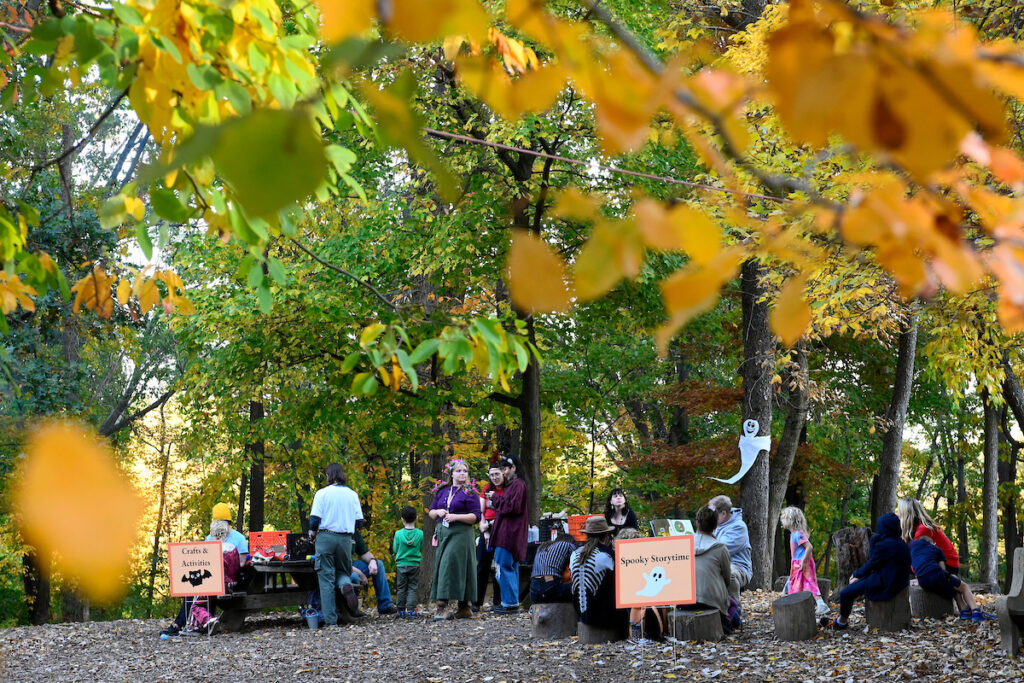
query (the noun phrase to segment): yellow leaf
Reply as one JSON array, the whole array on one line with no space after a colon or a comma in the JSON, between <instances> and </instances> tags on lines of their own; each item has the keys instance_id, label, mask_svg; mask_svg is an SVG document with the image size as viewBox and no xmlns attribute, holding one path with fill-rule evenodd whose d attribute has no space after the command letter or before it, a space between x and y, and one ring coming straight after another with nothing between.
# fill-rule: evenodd
<instances>
[{"instance_id":1,"label":"yellow leaf","mask_svg":"<svg viewBox=\"0 0 1024 683\"><path fill-rule=\"evenodd\" d=\"M429 43L452 35L467 36L471 41L482 42L487 38L490 21L479 0L392 0L392 17L386 27L398 37L411 42Z\"/></svg>"},{"instance_id":2,"label":"yellow leaf","mask_svg":"<svg viewBox=\"0 0 1024 683\"><path fill-rule=\"evenodd\" d=\"M385 366L382 365L377 367L378 373L384 386L389 388L391 385L391 375L387 370Z\"/></svg>"},{"instance_id":3,"label":"yellow leaf","mask_svg":"<svg viewBox=\"0 0 1024 683\"><path fill-rule=\"evenodd\" d=\"M786 347L792 346L806 331L811 319L811 313L810 308L803 296L806 279L805 275L799 275L790 279L783 287L770 314L769 321L772 329Z\"/></svg>"},{"instance_id":4,"label":"yellow leaf","mask_svg":"<svg viewBox=\"0 0 1024 683\"><path fill-rule=\"evenodd\" d=\"M154 306L160 301L160 293L155 281L147 277L140 287L138 297L140 310L143 315L147 313Z\"/></svg>"},{"instance_id":5,"label":"yellow leaf","mask_svg":"<svg viewBox=\"0 0 1024 683\"><path fill-rule=\"evenodd\" d=\"M141 200L136 197L134 198L125 198L125 210L133 216L137 220L143 220L145 213L145 205Z\"/></svg>"},{"instance_id":6,"label":"yellow leaf","mask_svg":"<svg viewBox=\"0 0 1024 683\"><path fill-rule=\"evenodd\" d=\"M574 187L570 187L559 194L556 201L548 214L554 218L567 218L576 220L591 221L600 217L600 203L592 196L583 194L580 190Z\"/></svg>"},{"instance_id":7,"label":"yellow leaf","mask_svg":"<svg viewBox=\"0 0 1024 683\"><path fill-rule=\"evenodd\" d=\"M522 310L532 312L563 312L568 310L570 303L564 262L544 241L526 230L514 230L508 257L508 278L510 295L515 305Z\"/></svg>"},{"instance_id":8,"label":"yellow leaf","mask_svg":"<svg viewBox=\"0 0 1024 683\"><path fill-rule=\"evenodd\" d=\"M121 278L117 287L117 300L122 305L126 305L131 295L131 286L128 280L124 278Z\"/></svg>"},{"instance_id":9,"label":"yellow leaf","mask_svg":"<svg viewBox=\"0 0 1024 683\"><path fill-rule=\"evenodd\" d=\"M632 279L638 275L642 264L644 251L635 223L631 221L621 221L611 222L599 219L590 238L584 245L577 256L574 271L575 291L580 300L590 300L601 296L616 286L622 278Z\"/></svg>"},{"instance_id":10,"label":"yellow leaf","mask_svg":"<svg viewBox=\"0 0 1024 683\"><path fill-rule=\"evenodd\" d=\"M369 29L376 14L376 0L316 0L320 8L321 20L321 35L325 41L333 43L364 33Z\"/></svg>"},{"instance_id":11,"label":"yellow leaf","mask_svg":"<svg viewBox=\"0 0 1024 683\"><path fill-rule=\"evenodd\" d=\"M179 313L183 315L193 315L196 311L194 305L187 297L181 296L175 296L174 301L175 305Z\"/></svg>"},{"instance_id":12,"label":"yellow leaf","mask_svg":"<svg viewBox=\"0 0 1024 683\"><path fill-rule=\"evenodd\" d=\"M373 323L365 328L361 334L359 342L361 346L365 346L377 339L384 331L387 327L381 323Z\"/></svg>"},{"instance_id":13,"label":"yellow leaf","mask_svg":"<svg viewBox=\"0 0 1024 683\"><path fill-rule=\"evenodd\" d=\"M634 209L645 243L651 248L665 251L682 250L689 254L696 263L702 264L710 262L721 248L721 229L703 212L681 204L666 210L654 200L645 199L638 203Z\"/></svg>"},{"instance_id":14,"label":"yellow leaf","mask_svg":"<svg viewBox=\"0 0 1024 683\"><path fill-rule=\"evenodd\" d=\"M655 340L660 354L666 354L668 341L679 329L695 317L711 309L718 300L721 287L735 276L743 252L738 246L721 251L710 263L703 266L694 263L682 269L659 284L667 312L670 316L669 321L655 331Z\"/></svg>"},{"instance_id":15,"label":"yellow leaf","mask_svg":"<svg viewBox=\"0 0 1024 683\"><path fill-rule=\"evenodd\" d=\"M76 424L64 422L51 422L35 430L29 437L14 494L14 506L20 517L19 525L27 541L38 549L43 557L53 556L55 567L64 575L75 579L87 597L98 602L113 602L124 592L124 575L129 569L133 550L137 540L138 520L143 508L142 501L121 475L107 447L95 434ZM38 565L45 570L50 565L45 560Z\"/></svg>"}]
</instances>

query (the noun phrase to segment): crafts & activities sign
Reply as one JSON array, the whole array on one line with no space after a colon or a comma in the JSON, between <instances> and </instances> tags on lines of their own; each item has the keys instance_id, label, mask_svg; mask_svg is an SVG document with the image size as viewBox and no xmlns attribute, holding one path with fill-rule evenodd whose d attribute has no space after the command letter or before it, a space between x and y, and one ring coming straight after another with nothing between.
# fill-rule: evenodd
<instances>
[{"instance_id":1,"label":"crafts & activities sign","mask_svg":"<svg viewBox=\"0 0 1024 683\"><path fill-rule=\"evenodd\" d=\"M669 537L618 540L614 543L616 567L616 604L618 608L687 604L696 603L695 591L694 536L675 536Z\"/></svg>"},{"instance_id":2,"label":"crafts & activities sign","mask_svg":"<svg viewBox=\"0 0 1024 683\"><path fill-rule=\"evenodd\" d=\"M172 596L179 597L196 596L223 595L225 591L222 552L222 545L220 541L203 541L205 542L168 543L169 563L169 583Z\"/></svg>"}]
</instances>

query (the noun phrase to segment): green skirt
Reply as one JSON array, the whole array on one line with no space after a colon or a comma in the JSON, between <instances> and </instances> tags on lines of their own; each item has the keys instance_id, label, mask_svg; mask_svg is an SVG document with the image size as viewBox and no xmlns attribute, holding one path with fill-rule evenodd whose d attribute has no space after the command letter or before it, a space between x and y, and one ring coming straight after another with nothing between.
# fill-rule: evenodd
<instances>
[{"instance_id":1,"label":"green skirt","mask_svg":"<svg viewBox=\"0 0 1024 683\"><path fill-rule=\"evenodd\" d=\"M448 527L438 526L437 530L439 541L435 549L433 585L431 591L431 600L455 600L473 602L477 598L475 533L472 525L461 523L455 523Z\"/></svg>"}]
</instances>

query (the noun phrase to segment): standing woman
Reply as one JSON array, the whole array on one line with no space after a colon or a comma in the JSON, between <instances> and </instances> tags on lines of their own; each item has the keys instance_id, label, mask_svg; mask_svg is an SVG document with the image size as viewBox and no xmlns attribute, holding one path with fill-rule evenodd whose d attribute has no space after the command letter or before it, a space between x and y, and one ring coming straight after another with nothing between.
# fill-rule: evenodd
<instances>
[{"instance_id":1,"label":"standing woman","mask_svg":"<svg viewBox=\"0 0 1024 683\"><path fill-rule=\"evenodd\" d=\"M622 488L616 488L612 490L607 499L604 513L606 521L614 528L614 533L617 534L622 528L629 528L638 529L638 522L635 513L629 506L624 492Z\"/></svg>"},{"instance_id":2,"label":"standing woman","mask_svg":"<svg viewBox=\"0 0 1024 683\"><path fill-rule=\"evenodd\" d=\"M495 496L500 497L504 491L504 481L499 461L490 465L488 474L490 482L484 487L480 501L484 517L480 521L481 534L478 539L476 559L477 563L477 595L473 607L474 611L478 611L482 605L491 576L491 569L494 558L494 550L488 546L491 534L491 526L498 513L486 496L489 491L493 491ZM501 596L499 584L495 575L493 586L492 597L493 607L501 605Z\"/></svg>"},{"instance_id":3,"label":"standing woman","mask_svg":"<svg viewBox=\"0 0 1024 683\"><path fill-rule=\"evenodd\" d=\"M931 538L945 557L946 570L951 574L959 574L960 563L958 554L954 546L941 529L928 514L918 500L909 497L898 500L897 515L900 521L901 531L903 539L906 543L925 537Z\"/></svg>"},{"instance_id":4,"label":"standing woman","mask_svg":"<svg viewBox=\"0 0 1024 683\"><path fill-rule=\"evenodd\" d=\"M487 498L497 513L491 529L490 547L494 549L494 555L501 592L501 605L491 611L496 614L513 614L519 611L519 563L526 559L529 520L528 511L528 492L525 482L518 476L519 460L512 456L502 456L500 462L504 483L504 493L497 497L493 491L487 493Z\"/></svg>"},{"instance_id":5,"label":"standing woman","mask_svg":"<svg viewBox=\"0 0 1024 683\"><path fill-rule=\"evenodd\" d=\"M467 465L464 460L456 458L449 461L445 468L450 474L450 482L437 491L427 514L436 521L435 536L437 543L434 561L434 578L430 598L436 601L435 621L457 618L469 618L472 614L469 604L477 598L476 567L474 544L474 527L480 519L479 495L470 485ZM453 613L448 609L450 600L458 600L458 611Z\"/></svg>"}]
</instances>

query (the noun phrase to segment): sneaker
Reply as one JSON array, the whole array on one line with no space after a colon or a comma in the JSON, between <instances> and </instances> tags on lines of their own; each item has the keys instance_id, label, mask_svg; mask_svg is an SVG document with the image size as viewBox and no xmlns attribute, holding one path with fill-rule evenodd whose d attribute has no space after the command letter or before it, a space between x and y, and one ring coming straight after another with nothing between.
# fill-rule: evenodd
<instances>
[{"instance_id":1,"label":"sneaker","mask_svg":"<svg viewBox=\"0 0 1024 683\"><path fill-rule=\"evenodd\" d=\"M972 610L968 608L964 608L959 610L959 619L964 621L968 621L972 620Z\"/></svg>"},{"instance_id":2,"label":"sneaker","mask_svg":"<svg viewBox=\"0 0 1024 683\"><path fill-rule=\"evenodd\" d=\"M497 615L508 615L517 614L519 611L519 605L508 607L500 605L492 608L491 613Z\"/></svg>"},{"instance_id":3,"label":"sneaker","mask_svg":"<svg viewBox=\"0 0 1024 683\"><path fill-rule=\"evenodd\" d=\"M176 623L172 623L170 626L160 631L160 638L165 639L172 637L177 637L181 635L181 628Z\"/></svg>"},{"instance_id":4,"label":"sneaker","mask_svg":"<svg viewBox=\"0 0 1024 683\"><path fill-rule=\"evenodd\" d=\"M359 608L359 601L354 589L350 584L345 584L341 590L346 605L350 614L356 617L366 616Z\"/></svg>"},{"instance_id":5,"label":"sneaker","mask_svg":"<svg viewBox=\"0 0 1024 683\"><path fill-rule=\"evenodd\" d=\"M825 603L823 602L818 604L814 613L818 616L828 615L831 611L831 608Z\"/></svg>"},{"instance_id":6,"label":"sneaker","mask_svg":"<svg viewBox=\"0 0 1024 683\"><path fill-rule=\"evenodd\" d=\"M416 608L405 612L405 618L417 619L421 616Z\"/></svg>"},{"instance_id":7,"label":"sneaker","mask_svg":"<svg viewBox=\"0 0 1024 683\"><path fill-rule=\"evenodd\" d=\"M997 619L997 616L983 611L979 608L973 611L971 617L972 621L977 622L993 621Z\"/></svg>"},{"instance_id":8,"label":"sneaker","mask_svg":"<svg viewBox=\"0 0 1024 683\"><path fill-rule=\"evenodd\" d=\"M405 618L406 616L406 610L402 609L399 609L396 614L396 618Z\"/></svg>"},{"instance_id":9,"label":"sneaker","mask_svg":"<svg viewBox=\"0 0 1024 683\"><path fill-rule=\"evenodd\" d=\"M838 617L832 618L823 617L819 623L823 628L831 630L844 630L848 628L849 624L838 621Z\"/></svg>"},{"instance_id":10,"label":"sneaker","mask_svg":"<svg viewBox=\"0 0 1024 683\"><path fill-rule=\"evenodd\" d=\"M389 607L382 610L378 608L378 615L383 616L399 614L399 610L393 605ZM404 615L404 612L400 613Z\"/></svg>"},{"instance_id":11,"label":"sneaker","mask_svg":"<svg viewBox=\"0 0 1024 683\"><path fill-rule=\"evenodd\" d=\"M218 616L210 619L205 626L205 629L208 636L211 636L219 632L223 632L223 627L219 620Z\"/></svg>"}]
</instances>

